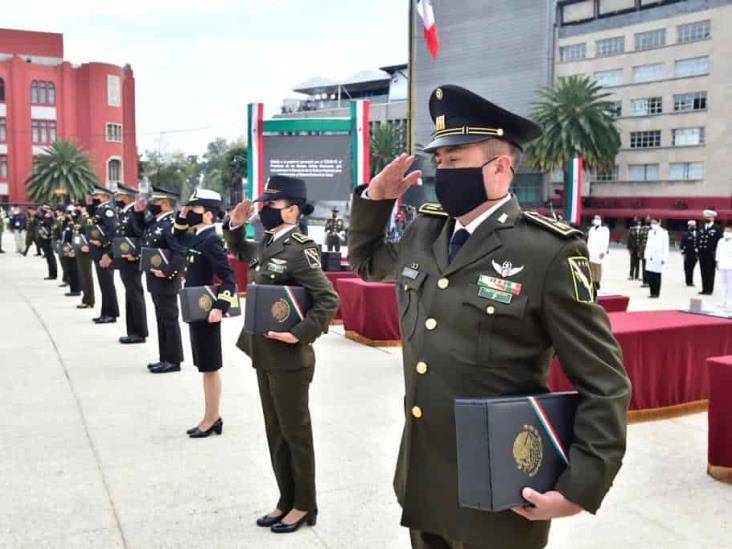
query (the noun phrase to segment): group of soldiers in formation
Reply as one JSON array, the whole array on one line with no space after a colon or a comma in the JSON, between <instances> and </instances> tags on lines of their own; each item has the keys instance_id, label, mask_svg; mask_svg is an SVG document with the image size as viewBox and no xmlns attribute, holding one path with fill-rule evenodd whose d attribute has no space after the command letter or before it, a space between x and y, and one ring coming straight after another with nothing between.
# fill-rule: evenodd
<instances>
[{"instance_id":1,"label":"group of soldiers in formation","mask_svg":"<svg viewBox=\"0 0 732 549\"><path fill-rule=\"evenodd\" d=\"M687 287L694 287L694 271L698 262L701 276L701 286L700 295L712 295L714 291L716 275L719 271L722 284L722 305L726 308L732 307L732 281L727 272L732 266L732 240L732 227L723 227L716 222L717 212L712 209L705 209L703 213L704 221L700 228L695 220L688 220L687 229L680 240L680 247L683 257L685 283ZM655 246L654 224L657 232L665 236L665 245L659 247L668 249L668 235L666 230L660 227L660 220L653 220L649 217L642 222L638 217L634 219L627 236L627 248L630 254L630 270L628 280L642 280L642 287L648 287L653 281L653 273L647 269L649 242L651 246ZM660 290L660 269L658 275L658 285Z\"/></svg>"}]
</instances>

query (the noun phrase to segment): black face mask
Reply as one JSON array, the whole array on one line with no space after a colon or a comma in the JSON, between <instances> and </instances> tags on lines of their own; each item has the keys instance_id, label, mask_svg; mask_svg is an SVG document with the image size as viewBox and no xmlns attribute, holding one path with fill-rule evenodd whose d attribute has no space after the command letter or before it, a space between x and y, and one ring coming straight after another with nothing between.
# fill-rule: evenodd
<instances>
[{"instance_id":1,"label":"black face mask","mask_svg":"<svg viewBox=\"0 0 732 549\"><path fill-rule=\"evenodd\" d=\"M156 204L148 204L147 208L150 214L154 216L156 216L161 213L162 209L160 205Z\"/></svg>"},{"instance_id":2,"label":"black face mask","mask_svg":"<svg viewBox=\"0 0 732 549\"><path fill-rule=\"evenodd\" d=\"M261 222L263 226L266 230L271 230L283 224L282 212L280 209L276 209L269 206L264 206L259 213L259 217Z\"/></svg>"},{"instance_id":3,"label":"black face mask","mask_svg":"<svg viewBox=\"0 0 732 549\"><path fill-rule=\"evenodd\" d=\"M190 226L195 226L203 223L203 214L192 212L194 211L188 211L186 218Z\"/></svg>"},{"instance_id":4,"label":"black face mask","mask_svg":"<svg viewBox=\"0 0 732 549\"><path fill-rule=\"evenodd\" d=\"M499 157L494 157L479 167L463 168L437 168L435 178L435 188L438 200L447 213L452 217L459 217L469 212L489 200L499 200L504 197L489 198L486 193L483 176L483 167L489 164Z\"/></svg>"},{"instance_id":5,"label":"black face mask","mask_svg":"<svg viewBox=\"0 0 732 549\"><path fill-rule=\"evenodd\" d=\"M102 202L101 199L97 198L93 198L92 200L92 204L95 206L99 206Z\"/></svg>"},{"instance_id":6,"label":"black face mask","mask_svg":"<svg viewBox=\"0 0 732 549\"><path fill-rule=\"evenodd\" d=\"M121 209L125 207L127 204L124 202L120 200L118 200L114 202L117 208Z\"/></svg>"}]
</instances>

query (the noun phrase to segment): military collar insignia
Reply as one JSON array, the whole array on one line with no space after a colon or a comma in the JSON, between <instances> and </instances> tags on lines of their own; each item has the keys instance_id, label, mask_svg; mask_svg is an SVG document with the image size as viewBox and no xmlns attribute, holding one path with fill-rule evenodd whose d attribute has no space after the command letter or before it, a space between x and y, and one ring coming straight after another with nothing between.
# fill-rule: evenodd
<instances>
[{"instance_id":1,"label":"military collar insignia","mask_svg":"<svg viewBox=\"0 0 732 549\"><path fill-rule=\"evenodd\" d=\"M313 241L309 237L303 234L298 232L294 232L291 236L293 239L302 244L304 244Z\"/></svg>"},{"instance_id":2,"label":"military collar insignia","mask_svg":"<svg viewBox=\"0 0 732 549\"><path fill-rule=\"evenodd\" d=\"M497 220L499 224L504 224L508 218L508 215L504 212L499 216Z\"/></svg>"},{"instance_id":3,"label":"military collar insignia","mask_svg":"<svg viewBox=\"0 0 732 549\"><path fill-rule=\"evenodd\" d=\"M498 264L494 259L491 262L494 269L501 277L506 278L513 276L524 270L524 266L514 267L511 261L505 261L501 264Z\"/></svg>"},{"instance_id":4,"label":"military collar insignia","mask_svg":"<svg viewBox=\"0 0 732 549\"><path fill-rule=\"evenodd\" d=\"M439 203L426 203L419 208L418 213L429 216L440 217L446 218L450 216L449 215L442 207Z\"/></svg>"},{"instance_id":5,"label":"military collar insignia","mask_svg":"<svg viewBox=\"0 0 732 549\"><path fill-rule=\"evenodd\" d=\"M564 222L540 214L534 211L525 211L523 214L525 218L533 223L560 235L564 237L577 236L582 236L583 234L580 230L576 229Z\"/></svg>"}]
</instances>

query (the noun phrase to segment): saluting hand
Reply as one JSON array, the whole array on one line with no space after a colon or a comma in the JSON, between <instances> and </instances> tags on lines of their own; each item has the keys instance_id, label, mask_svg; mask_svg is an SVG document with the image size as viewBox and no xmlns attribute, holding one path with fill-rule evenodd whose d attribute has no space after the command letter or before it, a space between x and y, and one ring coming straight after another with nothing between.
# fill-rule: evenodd
<instances>
[{"instance_id":1,"label":"saluting hand","mask_svg":"<svg viewBox=\"0 0 732 549\"><path fill-rule=\"evenodd\" d=\"M567 499L559 491L548 491L543 494L527 487L522 490L522 496L534 507L516 507L511 510L528 520L533 521L540 521L572 516L581 512L582 508L575 503Z\"/></svg>"},{"instance_id":2,"label":"saluting hand","mask_svg":"<svg viewBox=\"0 0 732 549\"><path fill-rule=\"evenodd\" d=\"M290 332L277 332L269 331L264 335L268 338L283 342L289 344L297 344L300 340Z\"/></svg>"},{"instance_id":3,"label":"saluting hand","mask_svg":"<svg viewBox=\"0 0 732 549\"><path fill-rule=\"evenodd\" d=\"M407 191L409 187L417 183L422 174L420 170L412 172L405 176L405 172L408 170L415 160L415 156L404 153L396 158L391 162L371 180L368 186L368 198L375 200L382 200L395 199L399 197Z\"/></svg>"},{"instance_id":4,"label":"saluting hand","mask_svg":"<svg viewBox=\"0 0 732 549\"><path fill-rule=\"evenodd\" d=\"M245 199L235 206L231 212L230 217L231 227L238 227L244 225L251 219L255 212L255 208L253 204L250 200Z\"/></svg>"}]
</instances>

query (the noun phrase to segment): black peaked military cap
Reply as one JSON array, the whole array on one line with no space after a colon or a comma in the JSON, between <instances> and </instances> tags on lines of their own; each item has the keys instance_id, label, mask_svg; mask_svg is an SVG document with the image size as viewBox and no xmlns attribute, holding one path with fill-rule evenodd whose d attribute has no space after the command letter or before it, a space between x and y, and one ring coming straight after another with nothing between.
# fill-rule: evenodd
<instances>
[{"instance_id":1,"label":"black peaked military cap","mask_svg":"<svg viewBox=\"0 0 732 549\"><path fill-rule=\"evenodd\" d=\"M97 183L95 183L93 187L92 194L97 194L101 193L110 195L115 193L114 192L114 191L104 186Z\"/></svg>"},{"instance_id":2,"label":"black peaked military cap","mask_svg":"<svg viewBox=\"0 0 732 549\"><path fill-rule=\"evenodd\" d=\"M218 192L208 189L196 189L191 196L185 206L202 206L216 211L220 211L223 205L221 196Z\"/></svg>"},{"instance_id":3,"label":"black peaked military cap","mask_svg":"<svg viewBox=\"0 0 732 549\"><path fill-rule=\"evenodd\" d=\"M275 175L270 177L262 196L256 199L255 202L263 201L271 201L284 199L303 204L307 201L307 191L305 181L301 179L292 177Z\"/></svg>"},{"instance_id":4,"label":"black peaked military cap","mask_svg":"<svg viewBox=\"0 0 732 549\"><path fill-rule=\"evenodd\" d=\"M178 193L166 190L160 187L152 186L152 193L150 197L151 200L162 199L169 199L178 200Z\"/></svg>"},{"instance_id":5,"label":"black peaked military cap","mask_svg":"<svg viewBox=\"0 0 732 549\"><path fill-rule=\"evenodd\" d=\"M509 142L523 150L523 145L541 136L543 131L536 123L503 109L471 91L455 85L445 85L435 89L430 97L429 104L430 115L435 125L432 141L424 148L425 152L432 152L440 147L461 145L475 143L491 139L500 139Z\"/></svg>"},{"instance_id":6,"label":"black peaked military cap","mask_svg":"<svg viewBox=\"0 0 732 549\"><path fill-rule=\"evenodd\" d=\"M117 187L114 194L128 195L133 196L137 195L138 191L137 189L128 186L122 183L117 183Z\"/></svg>"}]
</instances>

